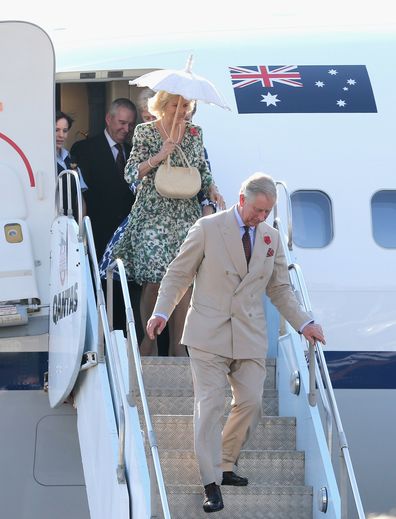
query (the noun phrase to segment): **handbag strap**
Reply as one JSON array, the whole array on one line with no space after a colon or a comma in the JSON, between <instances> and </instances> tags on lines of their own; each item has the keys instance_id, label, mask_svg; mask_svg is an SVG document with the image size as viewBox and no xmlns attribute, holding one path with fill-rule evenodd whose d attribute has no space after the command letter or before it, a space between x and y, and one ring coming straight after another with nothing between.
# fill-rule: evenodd
<instances>
[{"instance_id":1,"label":"handbag strap","mask_svg":"<svg viewBox=\"0 0 396 519\"><path fill-rule=\"evenodd\" d=\"M175 150L179 153L179 155L189 169L191 167L189 162L185 154L179 145L176 144L175 146ZM167 162L170 167L170 153L167 158Z\"/></svg>"}]
</instances>

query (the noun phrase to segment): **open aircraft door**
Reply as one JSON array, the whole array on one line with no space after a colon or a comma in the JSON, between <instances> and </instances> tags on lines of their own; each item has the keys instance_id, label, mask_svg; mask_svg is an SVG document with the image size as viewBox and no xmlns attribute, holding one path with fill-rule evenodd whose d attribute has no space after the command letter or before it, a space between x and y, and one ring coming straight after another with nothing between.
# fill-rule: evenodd
<instances>
[{"instance_id":1,"label":"open aircraft door","mask_svg":"<svg viewBox=\"0 0 396 519\"><path fill-rule=\"evenodd\" d=\"M2 61L0 69L0 278L0 327L27 323L27 316L48 313L49 295L48 279L50 248L50 225L54 217L55 159L54 111L55 75L55 63L53 46L47 34L37 26L26 22L7 21L1 22L0 41L1 50L7 49L8 57Z\"/></svg>"}]
</instances>

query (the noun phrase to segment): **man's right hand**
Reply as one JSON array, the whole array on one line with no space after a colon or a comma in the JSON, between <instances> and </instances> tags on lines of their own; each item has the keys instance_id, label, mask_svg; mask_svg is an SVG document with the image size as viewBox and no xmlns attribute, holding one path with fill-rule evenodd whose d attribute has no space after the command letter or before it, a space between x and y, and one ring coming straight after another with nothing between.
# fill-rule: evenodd
<instances>
[{"instance_id":1,"label":"man's right hand","mask_svg":"<svg viewBox=\"0 0 396 519\"><path fill-rule=\"evenodd\" d=\"M163 317L157 316L151 316L147 323L146 329L148 337L152 340L153 340L157 337L156 336L161 334L161 333L165 327L167 321Z\"/></svg>"},{"instance_id":2,"label":"man's right hand","mask_svg":"<svg viewBox=\"0 0 396 519\"><path fill-rule=\"evenodd\" d=\"M301 332L304 336L310 343L311 344L315 344L315 341L320 341L324 346L326 343L323 331L320 325L315 323L310 323L305 326Z\"/></svg>"}]
</instances>

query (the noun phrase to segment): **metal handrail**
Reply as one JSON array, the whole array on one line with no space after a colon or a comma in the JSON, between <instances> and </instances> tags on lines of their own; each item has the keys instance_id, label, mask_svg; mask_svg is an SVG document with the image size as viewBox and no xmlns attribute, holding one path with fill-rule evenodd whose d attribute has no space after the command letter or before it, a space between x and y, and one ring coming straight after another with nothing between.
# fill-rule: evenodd
<instances>
[{"instance_id":1,"label":"metal handrail","mask_svg":"<svg viewBox=\"0 0 396 519\"><path fill-rule=\"evenodd\" d=\"M292 208L290 196L285 182L281 181L275 181L276 186L280 186L284 190L286 198L286 202L287 230L287 244L288 250L292 250L293 246L292 233ZM276 203L274 207L274 227L278 228L278 222L280 225L280 220L278 216L278 203Z\"/></svg>"},{"instance_id":2,"label":"metal handrail","mask_svg":"<svg viewBox=\"0 0 396 519\"><path fill-rule=\"evenodd\" d=\"M359 519L365 519L365 515L359 492L357 483L350 455L349 448L336 401L326 361L324 355L322 347L320 345L317 349L317 353L322 374L324 377L329 395L331 407L339 438L340 452L345 463L346 468L354 499L355 504L358 514ZM347 507L346 499L343 500L344 514L346 517L346 505Z\"/></svg>"},{"instance_id":3,"label":"metal handrail","mask_svg":"<svg viewBox=\"0 0 396 519\"><path fill-rule=\"evenodd\" d=\"M75 181L77 198L77 221L79 228L79 235L78 237L81 241L83 234L82 200L81 189L79 176L77 172L69 169L64 169L58 176L58 182L56 186L56 191L55 198L57 209L58 214L64 214L63 199L63 177L66 176L67 188L67 216L73 217L72 201L71 192L71 176L73 176Z\"/></svg>"},{"instance_id":4,"label":"metal handrail","mask_svg":"<svg viewBox=\"0 0 396 519\"><path fill-rule=\"evenodd\" d=\"M345 465L355 504L359 519L365 519L363 507L359 492L346 438L336 400L332 384L322 346L318 341L314 346L310 344L310 349L316 350L316 355L310 355L309 369L310 373L316 374L316 370L315 365L318 364L320 373L318 377L314 376L314 385L317 381L320 392L322 402L326 415L326 419L327 425L334 420L336 427L341 455ZM311 305L301 269L297 264L290 264L288 269L294 269L301 293L304 308L307 312L311 312ZM342 511L342 517L347 517L346 506L346 492L344 492L344 497L341 501ZM345 491L345 485L344 478L341 477L340 485L341 491ZM332 438L332 433L328 426L327 436L329 442ZM312 377L310 374L310 393L315 390L312 386ZM327 388L328 400L324 388L324 384Z\"/></svg>"},{"instance_id":5,"label":"metal handrail","mask_svg":"<svg viewBox=\"0 0 396 519\"><path fill-rule=\"evenodd\" d=\"M340 464L341 470L340 485L341 489L340 493L341 497L342 517L347 517L346 480L344 473L345 467L351 487L355 505L359 519L365 519L365 516L348 447L336 401L334 391L321 344L317 342L313 345L309 344L309 393L308 397L310 405L316 406L316 382L318 386L323 407L326 414L327 430L327 441L332 443L332 425L330 429L329 423L334 421L336 426L340 450L341 461L345 462ZM290 251L293 249L288 245L286 250L285 244L286 240L282 228L275 206L274 209L274 225L279 231L281 241L285 251L289 270L294 270L296 279L298 283L301 298L301 302L306 312L311 313L312 309L303 274L299 265L291 262ZM286 185L282 182L276 182L284 188L289 202L290 198L287 191ZM288 228L291 223L291 210L288 214ZM288 241L292 236L288 231ZM324 385L327 389L328 399L325 390ZM331 448L329 444L329 449L331 454Z\"/></svg>"},{"instance_id":6,"label":"metal handrail","mask_svg":"<svg viewBox=\"0 0 396 519\"><path fill-rule=\"evenodd\" d=\"M159 456L157 437L153 427L144 384L141 360L135 328L135 324L124 265L120 259L115 259L108 267L106 271L107 282L108 284L107 288L108 302L112 301L113 287L113 270L117 267L120 279L125 308L128 331L127 337L128 343L128 348L131 348L133 356L134 364L143 411L154 467L164 518L165 519L171 519L168 501ZM133 394L133 388L129 387L129 394ZM129 371L128 378L131 382L131 373ZM129 362L128 369L130 371L132 367Z\"/></svg>"},{"instance_id":7,"label":"metal handrail","mask_svg":"<svg viewBox=\"0 0 396 519\"><path fill-rule=\"evenodd\" d=\"M301 302L306 312L311 314L312 310L307 289L305 283L303 275L301 269L299 265L295 263L289 263L288 266L289 271L294 270L299 287ZM316 405L316 390L315 349L315 345L309 344L309 382L310 380L309 389L309 397L310 405L312 406ZM324 407L327 413L331 413L329 405Z\"/></svg>"},{"instance_id":8,"label":"metal handrail","mask_svg":"<svg viewBox=\"0 0 396 519\"><path fill-rule=\"evenodd\" d=\"M322 403L324 410L326 418L327 443L330 455L332 455L333 447L333 424L332 415L329 402L326 393L319 367L318 363L315 361L316 384L317 383L321 397Z\"/></svg>"},{"instance_id":9,"label":"metal handrail","mask_svg":"<svg viewBox=\"0 0 396 519\"><path fill-rule=\"evenodd\" d=\"M355 503L356 508L358 513L359 519L365 519L365 516L350 456L349 449L339 412L332 384L327 365L321 344L317 342L314 348L316 351L316 355L313 366L309 365L309 369L314 371L315 363L316 358L322 379L327 389L331 411L331 415L335 423L340 447L340 453L345 464ZM296 277L300 287L304 307L307 312L311 312L311 306L303 275L299 265L292 264L288 267L294 269L296 273ZM347 504L345 499L342 499L342 506L344 509L342 516L346 518L346 508Z\"/></svg>"},{"instance_id":10,"label":"metal handrail","mask_svg":"<svg viewBox=\"0 0 396 519\"><path fill-rule=\"evenodd\" d=\"M327 441L330 454L332 450L332 423L333 425L332 413L326 394L318 363L316 363L315 350L322 347L317 343L313 345L309 343L309 361L308 365L309 373L309 402L311 406L315 406L317 404L316 393L316 383L318 386L322 403L326 417L327 433ZM308 293L304 280L300 266L294 263L290 263L288 267L289 270L294 270L299 287L301 298L301 302L306 312L311 313L312 311Z\"/></svg>"},{"instance_id":11,"label":"metal handrail","mask_svg":"<svg viewBox=\"0 0 396 519\"><path fill-rule=\"evenodd\" d=\"M89 217L85 216L84 221L85 236L87 240L88 248L93 269L93 276L97 297L98 325L98 358L99 362L104 362L104 342L108 345L109 358L112 365L115 369L113 368L115 388L119 404L119 415L118 426L119 432L117 476L118 483L126 483L125 466L125 430L126 426L124 404L123 406L121 384L119 378L119 374L121 371L120 361L117 353L112 346L111 334L107 317L106 310L105 300L101 282L91 224Z\"/></svg>"}]
</instances>

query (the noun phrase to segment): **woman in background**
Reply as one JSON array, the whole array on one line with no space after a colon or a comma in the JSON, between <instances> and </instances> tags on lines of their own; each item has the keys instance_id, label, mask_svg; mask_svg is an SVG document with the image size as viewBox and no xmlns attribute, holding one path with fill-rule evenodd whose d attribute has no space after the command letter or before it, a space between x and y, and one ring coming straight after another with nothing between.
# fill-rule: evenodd
<instances>
[{"instance_id":1,"label":"woman in background","mask_svg":"<svg viewBox=\"0 0 396 519\"><path fill-rule=\"evenodd\" d=\"M70 156L69 151L64 146L73 123L73 119L67 114L61 111L56 111L56 147L57 169L58 176L63 170L67 169L76 170L79 176L81 192L85 192L88 188L83 178L80 170L74 160ZM72 196L73 214L75 218L77 215L76 192L74 186L74 181L71 182L72 188ZM64 177L63 184L63 201L64 209L66 212L67 202L66 179ZM86 215L86 206L83 196L82 199L82 216Z\"/></svg>"}]
</instances>

